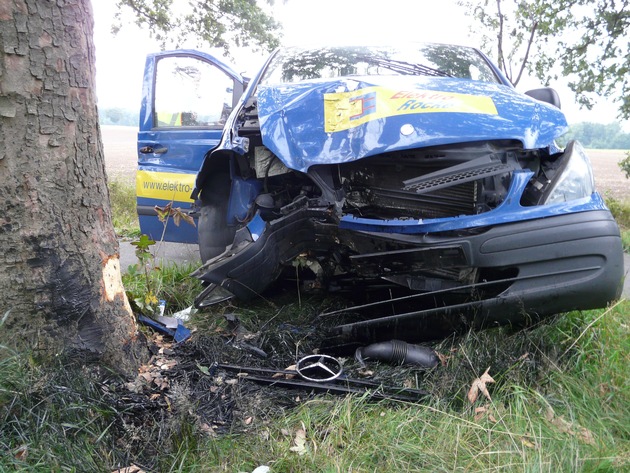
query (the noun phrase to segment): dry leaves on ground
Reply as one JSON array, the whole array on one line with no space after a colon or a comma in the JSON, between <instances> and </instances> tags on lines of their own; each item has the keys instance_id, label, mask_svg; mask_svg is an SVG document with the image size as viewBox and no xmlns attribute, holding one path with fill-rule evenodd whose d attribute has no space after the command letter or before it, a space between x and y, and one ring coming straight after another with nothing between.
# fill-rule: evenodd
<instances>
[{"instance_id":1,"label":"dry leaves on ground","mask_svg":"<svg viewBox=\"0 0 630 473\"><path fill-rule=\"evenodd\" d=\"M497 420L494 415L488 404L475 408L474 413L475 413L474 420L478 422L487 416L488 420L489 420L493 423L497 423Z\"/></svg>"},{"instance_id":2,"label":"dry leaves on ground","mask_svg":"<svg viewBox=\"0 0 630 473\"><path fill-rule=\"evenodd\" d=\"M550 407L548 407L545 416L547 420L561 432L571 435L590 445L594 445L595 443L594 437L591 431L574 423L568 421L562 416L556 416L554 410Z\"/></svg>"},{"instance_id":3,"label":"dry leaves on ground","mask_svg":"<svg viewBox=\"0 0 630 473\"><path fill-rule=\"evenodd\" d=\"M478 398L480 392L489 400L492 400L485 384L494 383L495 381L489 374L489 366L484 373L480 377L473 380L472 384L467 396L470 403L474 404Z\"/></svg>"},{"instance_id":4,"label":"dry leaves on ground","mask_svg":"<svg viewBox=\"0 0 630 473\"><path fill-rule=\"evenodd\" d=\"M147 473L143 469L137 466L132 464L131 466L118 469L113 471L112 473Z\"/></svg>"},{"instance_id":5,"label":"dry leaves on ground","mask_svg":"<svg viewBox=\"0 0 630 473\"><path fill-rule=\"evenodd\" d=\"M295 435L293 439L293 446L290 447L290 451L294 452L301 456L307 453L306 444L306 429L303 423L301 428L300 428L295 431Z\"/></svg>"}]
</instances>

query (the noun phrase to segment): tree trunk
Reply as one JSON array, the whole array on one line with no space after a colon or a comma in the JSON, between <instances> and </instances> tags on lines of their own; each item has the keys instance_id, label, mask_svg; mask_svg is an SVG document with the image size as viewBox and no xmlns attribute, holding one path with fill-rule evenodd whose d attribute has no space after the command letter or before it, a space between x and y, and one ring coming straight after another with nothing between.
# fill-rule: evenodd
<instances>
[{"instance_id":1,"label":"tree trunk","mask_svg":"<svg viewBox=\"0 0 630 473\"><path fill-rule=\"evenodd\" d=\"M133 315L122 286L117 241L112 225L95 94L95 64L91 0L1 0L0 5L0 317L6 318L0 327L0 338L7 344L47 357L68 354L100 360L130 375L144 354Z\"/></svg>"}]
</instances>

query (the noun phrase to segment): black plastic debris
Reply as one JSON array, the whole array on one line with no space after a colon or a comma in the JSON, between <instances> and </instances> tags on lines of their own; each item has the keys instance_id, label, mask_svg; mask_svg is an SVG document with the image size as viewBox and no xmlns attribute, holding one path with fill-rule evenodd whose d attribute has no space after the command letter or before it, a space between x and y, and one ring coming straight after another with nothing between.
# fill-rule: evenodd
<instances>
[{"instance_id":1,"label":"black plastic debris","mask_svg":"<svg viewBox=\"0 0 630 473\"><path fill-rule=\"evenodd\" d=\"M384 342L376 343L363 347L358 348L355 353L355 359L362 364L368 360L376 360L399 364L411 364L427 369L432 368L438 365L439 359L435 351L428 347L410 344L399 340L391 340Z\"/></svg>"}]
</instances>

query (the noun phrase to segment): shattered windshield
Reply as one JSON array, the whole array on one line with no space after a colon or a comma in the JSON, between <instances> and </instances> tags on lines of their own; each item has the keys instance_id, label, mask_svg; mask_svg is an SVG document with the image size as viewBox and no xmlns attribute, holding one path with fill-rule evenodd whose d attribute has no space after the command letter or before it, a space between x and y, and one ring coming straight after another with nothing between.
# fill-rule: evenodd
<instances>
[{"instance_id":1,"label":"shattered windshield","mask_svg":"<svg viewBox=\"0 0 630 473\"><path fill-rule=\"evenodd\" d=\"M330 79L344 76L413 75L457 78L495 83L499 81L494 72L479 53L471 48L459 46L436 44L422 44L403 47L325 47L313 49L289 48L281 51L272 59L260 83L266 85L281 83L289 83L315 79Z\"/></svg>"}]
</instances>

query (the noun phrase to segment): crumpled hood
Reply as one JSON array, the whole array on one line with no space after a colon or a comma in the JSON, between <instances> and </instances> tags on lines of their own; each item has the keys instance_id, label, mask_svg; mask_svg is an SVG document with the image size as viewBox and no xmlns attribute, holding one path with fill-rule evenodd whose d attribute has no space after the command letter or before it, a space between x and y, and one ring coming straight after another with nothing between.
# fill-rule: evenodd
<instances>
[{"instance_id":1,"label":"crumpled hood","mask_svg":"<svg viewBox=\"0 0 630 473\"><path fill-rule=\"evenodd\" d=\"M564 114L558 109L517 92L509 86L457 79L410 76L371 76L367 77L305 82L275 86L260 86L258 90L258 111L263 143L289 168L305 172L313 165L349 162L365 157L391 151L464 142L506 139L520 140L527 149L546 147L568 130Z\"/></svg>"}]
</instances>

